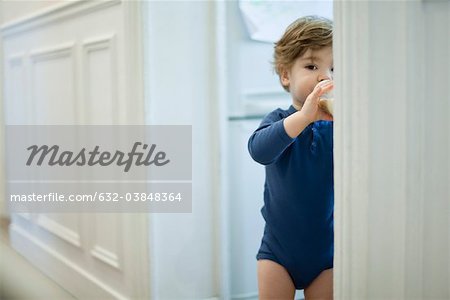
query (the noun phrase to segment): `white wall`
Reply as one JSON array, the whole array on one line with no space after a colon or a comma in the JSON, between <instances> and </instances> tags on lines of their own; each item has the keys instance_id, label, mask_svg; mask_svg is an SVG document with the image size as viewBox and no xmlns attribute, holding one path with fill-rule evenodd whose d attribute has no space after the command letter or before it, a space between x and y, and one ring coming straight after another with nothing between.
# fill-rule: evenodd
<instances>
[{"instance_id":1,"label":"white wall","mask_svg":"<svg viewBox=\"0 0 450 300\"><path fill-rule=\"evenodd\" d=\"M219 272L220 256L218 230L218 195L213 191L217 189L219 156L217 148L218 138L217 103L214 57L215 53L214 16L214 6L207 2L145 2L144 7L149 23L145 25L146 53L145 58L146 86L146 124L192 124L193 132L193 205L191 214L154 214L150 216L149 230L150 234L149 239L151 275L150 289L154 299L195 299L210 298L220 295L219 287L221 283ZM12 20L20 9L25 14L32 13L39 7L38 3L9 3L6 11L7 18Z\"/></svg>"},{"instance_id":2,"label":"white wall","mask_svg":"<svg viewBox=\"0 0 450 300\"><path fill-rule=\"evenodd\" d=\"M337 299L450 299L450 204L449 177L450 163L448 155L450 138L449 105L450 66L449 55L450 1L361 2L336 2L335 19L336 96L335 133L335 222L336 243L335 264L335 293Z\"/></svg>"},{"instance_id":3,"label":"white wall","mask_svg":"<svg viewBox=\"0 0 450 300\"><path fill-rule=\"evenodd\" d=\"M140 48L138 2L120 1L78 1L60 3L31 12L29 2L21 2L26 13L22 16L8 5L3 5L2 12L11 17L18 17L2 27L1 32L4 66L2 73L5 90L4 97L5 123L9 125L22 124L143 124L144 109L140 81ZM33 213L29 214L12 214L12 223L9 229L11 246L47 275L80 299L111 299L148 298L148 229L145 214L60 214Z\"/></svg>"},{"instance_id":4,"label":"white wall","mask_svg":"<svg viewBox=\"0 0 450 300\"><path fill-rule=\"evenodd\" d=\"M0 27L12 21L34 14L40 10L50 6L60 4L64 2L64 0L41 1L41 0L28 1L14 0L0 0ZM5 217L9 217L6 204L4 200L5 191L4 182L4 171L2 167L0 170L0 216ZM4 124L3 97L3 89L2 85L4 80L0 77L0 124ZM0 145L0 162L2 162L4 158L3 148L3 144ZM0 41L0 56L1 58L3 48L1 38ZM0 129L0 139L3 140L3 125ZM0 70L2 70L3 65L3 61L0 61ZM6 164L2 163L0 165L3 166ZM3 73L0 75L3 76Z\"/></svg>"},{"instance_id":5,"label":"white wall","mask_svg":"<svg viewBox=\"0 0 450 300\"><path fill-rule=\"evenodd\" d=\"M219 296L219 270L220 256L218 246L218 196L215 192L217 176L215 167L220 158L215 147L218 140L217 102L214 59L215 48L214 25L214 7L212 3L204 1L196 2L169 2L154 1L146 3L145 11L147 15L144 32L146 60L145 64L146 82L146 124L183 124L192 125L193 146L192 173L193 196L192 201L192 213L180 214L152 214L150 223L151 237L150 243L152 272L152 296L156 299L201 299Z\"/></svg>"},{"instance_id":6,"label":"white wall","mask_svg":"<svg viewBox=\"0 0 450 300\"><path fill-rule=\"evenodd\" d=\"M0 26L19 18L32 14L43 8L62 2L62 0L48 1L31 1L9 0L0 0ZM4 217L9 218L9 215L5 201L4 196L6 192L4 183L5 181L5 176L3 167L0 170L0 217ZM1 72L0 77L0 124L4 124L3 95L3 72ZM0 146L0 165L4 166L4 155L3 142ZM0 129L0 140L4 139L3 125ZM2 57L3 48L2 41L0 38L0 57ZM0 61L0 71L3 67L3 61Z\"/></svg>"}]
</instances>

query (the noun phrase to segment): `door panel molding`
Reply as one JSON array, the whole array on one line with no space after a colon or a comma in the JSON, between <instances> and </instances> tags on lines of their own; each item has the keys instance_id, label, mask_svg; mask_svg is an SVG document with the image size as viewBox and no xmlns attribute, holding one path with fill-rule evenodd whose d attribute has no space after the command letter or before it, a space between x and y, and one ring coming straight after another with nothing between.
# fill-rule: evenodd
<instances>
[{"instance_id":1,"label":"door panel molding","mask_svg":"<svg viewBox=\"0 0 450 300\"><path fill-rule=\"evenodd\" d=\"M74 246L81 249L81 240L79 232L73 230L54 220L43 214L39 214L37 220L36 224L47 231L64 240ZM79 229L79 223L77 218L77 226Z\"/></svg>"},{"instance_id":2,"label":"door panel molding","mask_svg":"<svg viewBox=\"0 0 450 300\"><path fill-rule=\"evenodd\" d=\"M119 0L87 1L79 1L65 1L61 4L57 4L20 18L20 19L9 22L0 27L0 30L4 37L36 29L50 23L60 22L64 22L71 18L81 14L82 16L92 12L110 7L111 6L120 4L123 1Z\"/></svg>"},{"instance_id":3,"label":"door panel molding","mask_svg":"<svg viewBox=\"0 0 450 300\"><path fill-rule=\"evenodd\" d=\"M64 2L11 21L0 28L4 58L5 104L8 113L7 124L82 124L89 123L122 125L129 124L143 124L144 116L142 57L141 17L140 2L130 1L108 0L104 1L86 1ZM42 215L32 214L30 218L23 218L27 215L11 214L12 224L10 228L12 246L19 252L50 277L79 298L116 299L148 299L150 294L149 238L148 214L122 214L116 214L118 230L108 230L107 226L110 219L103 214L79 215L78 226L65 226L64 221L53 220ZM104 100L100 104L86 103L86 94L95 93L95 98ZM24 92L18 97L16 85ZM36 99L36 93L42 94L42 99ZM10 77L14 71L18 78Z\"/></svg>"},{"instance_id":4,"label":"door panel molding","mask_svg":"<svg viewBox=\"0 0 450 300\"><path fill-rule=\"evenodd\" d=\"M55 280L58 278L57 282L61 282L61 278L66 283L62 286L75 296L84 299L116 299L125 300L132 299L116 290L74 263L72 261L33 236L26 230L15 224L10 224L11 242L15 249L22 253L27 253L26 258L34 265L51 278ZM50 258L51 264L47 263Z\"/></svg>"}]
</instances>

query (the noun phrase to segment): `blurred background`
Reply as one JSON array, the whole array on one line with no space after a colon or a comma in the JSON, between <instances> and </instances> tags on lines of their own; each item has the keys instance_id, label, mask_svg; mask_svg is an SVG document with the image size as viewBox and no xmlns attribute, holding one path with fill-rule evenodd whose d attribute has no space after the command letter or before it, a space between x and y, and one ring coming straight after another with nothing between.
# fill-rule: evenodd
<instances>
[{"instance_id":1,"label":"blurred background","mask_svg":"<svg viewBox=\"0 0 450 300\"><path fill-rule=\"evenodd\" d=\"M213 297L239 299L257 299L256 260L264 223L260 211L263 201L264 168L249 158L246 142L264 115L278 107L288 108L291 101L280 85L271 65L274 42L280 37L287 25L302 15L317 14L332 18L332 2L246 1L109 1L2 1L0 5L2 66L2 117L5 125L134 124L174 124L193 125L193 205L191 214L61 214L9 213L5 201L1 201L3 231L2 272L3 292L6 298L29 299L59 299L63 297L83 299L205 299Z\"/></svg>"}]
</instances>

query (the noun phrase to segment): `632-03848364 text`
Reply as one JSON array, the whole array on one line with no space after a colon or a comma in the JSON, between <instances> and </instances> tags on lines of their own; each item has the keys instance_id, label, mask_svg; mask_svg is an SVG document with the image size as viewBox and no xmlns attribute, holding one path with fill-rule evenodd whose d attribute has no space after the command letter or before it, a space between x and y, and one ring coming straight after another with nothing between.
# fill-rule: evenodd
<instances>
[{"instance_id":1,"label":"632-03848364 text","mask_svg":"<svg viewBox=\"0 0 450 300\"><path fill-rule=\"evenodd\" d=\"M126 193L122 194L118 193L100 192L101 193L96 192L93 194L71 194L67 195L59 193L55 193L39 194L35 193L29 194L10 194L10 202L93 202L97 201L104 202L134 201L151 202L181 202L183 197L182 193L178 192L170 192L132 193Z\"/></svg>"}]
</instances>

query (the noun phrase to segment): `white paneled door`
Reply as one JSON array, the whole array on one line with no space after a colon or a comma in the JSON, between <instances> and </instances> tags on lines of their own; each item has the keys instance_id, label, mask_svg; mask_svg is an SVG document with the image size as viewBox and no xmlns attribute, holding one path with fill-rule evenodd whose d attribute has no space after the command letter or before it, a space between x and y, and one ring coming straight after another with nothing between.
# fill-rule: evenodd
<instances>
[{"instance_id":1,"label":"white paneled door","mask_svg":"<svg viewBox=\"0 0 450 300\"><path fill-rule=\"evenodd\" d=\"M59 2L34 13L3 25L1 29L3 52L5 121L7 125L27 124L31 125L118 124L143 124L142 76L139 71L140 47L139 1L108 0L104 1L89 1ZM50 277L80 299L146 299L149 294L148 278L147 229L145 214L31 214L12 214L10 233L13 247Z\"/></svg>"},{"instance_id":2,"label":"white paneled door","mask_svg":"<svg viewBox=\"0 0 450 300\"><path fill-rule=\"evenodd\" d=\"M450 1L336 1L334 46L335 63L336 101L334 134L335 190L335 298L348 300L357 299L450 299L450 160L450 124L449 120L450 50Z\"/></svg>"}]
</instances>

